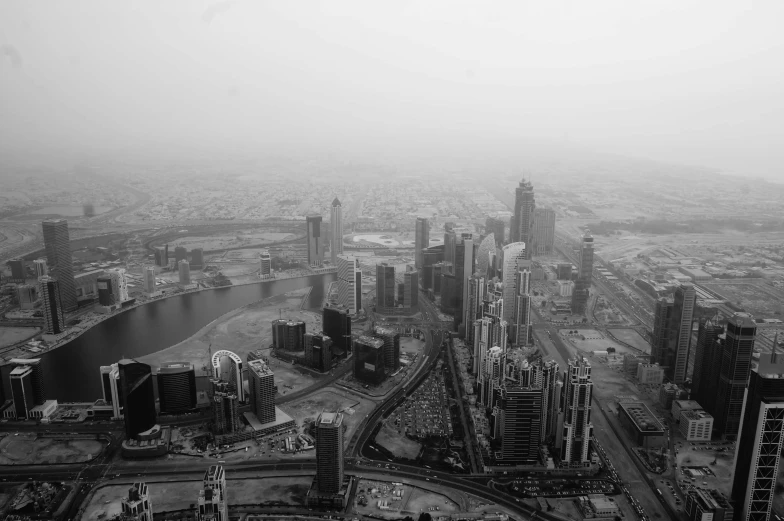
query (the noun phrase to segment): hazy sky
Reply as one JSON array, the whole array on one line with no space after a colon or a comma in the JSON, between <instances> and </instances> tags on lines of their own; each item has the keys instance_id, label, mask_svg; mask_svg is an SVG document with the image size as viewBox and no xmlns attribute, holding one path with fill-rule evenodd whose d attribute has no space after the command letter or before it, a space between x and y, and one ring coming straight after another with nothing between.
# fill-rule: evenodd
<instances>
[{"instance_id":1,"label":"hazy sky","mask_svg":"<svg viewBox=\"0 0 784 521\"><path fill-rule=\"evenodd\" d=\"M6 150L96 152L152 146L244 150L261 154L281 146L368 152L428 148L481 155L531 140L553 140L594 150L715 167L727 172L784 180L784 1L593 0L557 1L331 1L69 0L65 1L1 0L0 5L0 145Z\"/></svg>"}]
</instances>

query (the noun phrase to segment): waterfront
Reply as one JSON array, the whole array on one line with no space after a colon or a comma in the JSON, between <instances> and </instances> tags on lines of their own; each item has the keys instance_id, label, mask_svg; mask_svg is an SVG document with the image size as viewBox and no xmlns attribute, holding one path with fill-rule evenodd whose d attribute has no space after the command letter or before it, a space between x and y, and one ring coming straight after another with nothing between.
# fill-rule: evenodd
<instances>
[{"instance_id":1,"label":"waterfront","mask_svg":"<svg viewBox=\"0 0 784 521\"><path fill-rule=\"evenodd\" d=\"M75 339L42 356L46 394L62 402L77 401L92 401L102 396L99 367L116 362L122 358L139 357L165 349L189 337L206 325L229 311L272 296L311 286L306 307L319 307L323 301L327 287L336 277L335 272L296 278L270 281L185 294L155 301L116 315L96 325Z\"/></svg>"}]
</instances>

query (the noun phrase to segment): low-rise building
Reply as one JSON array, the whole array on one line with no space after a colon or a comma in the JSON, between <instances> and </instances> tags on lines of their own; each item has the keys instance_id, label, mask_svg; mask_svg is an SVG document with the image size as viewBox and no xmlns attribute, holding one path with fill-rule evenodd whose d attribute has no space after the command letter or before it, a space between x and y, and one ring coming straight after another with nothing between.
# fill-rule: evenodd
<instances>
[{"instance_id":1,"label":"low-rise building","mask_svg":"<svg viewBox=\"0 0 784 521\"><path fill-rule=\"evenodd\" d=\"M657 385L663 383L664 373L664 368L658 364L644 363L637 364L637 380L639 384L648 385Z\"/></svg>"},{"instance_id":2,"label":"low-rise building","mask_svg":"<svg viewBox=\"0 0 784 521\"><path fill-rule=\"evenodd\" d=\"M688 393L677 385L672 383L668 383L660 386L659 397L659 404L664 408L668 410L672 408L672 405L675 400L679 400L686 397Z\"/></svg>"},{"instance_id":3,"label":"low-rise building","mask_svg":"<svg viewBox=\"0 0 784 521\"><path fill-rule=\"evenodd\" d=\"M734 514L734 509L725 496L715 489L710 490L693 488L686 493L685 511L690 521L732 521Z\"/></svg>"},{"instance_id":4,"label":"low-rise building","mask_svg":"<svg viewBox=\"0 0 784 521\"><path fill-rule=\"evenodd\" d=\"M608 496L601 494L591 494L586 496L578 496L577 501L578 507L585 518L613 518L620 514L620 509L614 499Z\"/></svg>"},{"instance_id":5,"label":"low-rise building","mask_svg":"<svg viewBox=\"0 0 784 521\"><path fill-rule=\"evenodd\" d=\"M702 410L683 410L680 415L680 431L684 436L687 441L710 441L711 439L714 420L710 414Z\"/></svg>"},{"instance_id":6,"label":"low-rise building","mask_svg":"<svg viewBox=\"0 0 784 521\"><path fill-rule=\"evenodd\" d=\"M653 414L643 402L621 402L619 405L619 419L621 424L627 431L635 442L639 445L645 448L658 448L666 446L667 442L667 437L662 426Z\"/></svg>"},{"instance_id":7,"label":"low-rise building","mask_svg":"<svg viewBox=\"0 0 784 521\"><path fill-rule=\"evenodd\" d=\"M681 413L688 410L702 410L703 408L697 401L693 400L683 400L677 399L672 402L671 412L674 420L675 420L677 424L680 420Z\"/></svg>"}]
</instances>

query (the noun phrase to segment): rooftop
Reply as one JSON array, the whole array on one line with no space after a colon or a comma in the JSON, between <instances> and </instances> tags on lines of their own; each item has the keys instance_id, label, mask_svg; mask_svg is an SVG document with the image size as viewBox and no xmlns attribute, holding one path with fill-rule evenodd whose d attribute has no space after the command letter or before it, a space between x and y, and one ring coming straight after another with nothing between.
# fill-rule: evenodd
<instances>
[{"instance_id":1,"label":"rooftop","mask_svg":"<svg viewBox=\"0 0 784 521\"><path fill-rule=\"evenodd\" d=\"M179 373L194 370L193 364L188 362L169 362L161 365L161 366L158 372L166 374Z\"/></svg>"},{"instance_id":2,"label":"rooftop","mask_svg":"<svg viewBox=\"0 0 784 521\"><path fill-rule=\"evenodd\" d=\"M318 424L321 426L333 425L337 427L342 424L343 416L341 413L335 412L322 412L318 419Z\"/></svg>"},{"instance_id":3,"label":"rooftop","mask_svg":"<svg viewBox=\"0 0 784 521\"><path fill-rule=\"evenodd\" d=\"M254 373L259 376L272 376L274 373L264 360L258 359L257 360L253 360L247 363L248 369Z\"/></svg>"},{"instance_id":4,"label":"rooftop","mask_svg":"<svg viewBox=\"0 0 784 521\"><path fill-rule=\"evenodd\" d=\"M692 420L711 419L713 418L711 414L703 410L699 409L700 410L687 410L682 412L682 417L687 420Z\"/></svg>"},{"instance_id":5,"label":"rooftop","mask_svg":"<svg viewBox=\"0 0 784 521\"><path fill-rule=\"evenodd\" d=\"M663 428L659 422L644 403L640 402L630 402L626 403L622 402L618 404L632 420L640 431L653 432L658 431L663 432Z\"/></svg>"}]
</instances>

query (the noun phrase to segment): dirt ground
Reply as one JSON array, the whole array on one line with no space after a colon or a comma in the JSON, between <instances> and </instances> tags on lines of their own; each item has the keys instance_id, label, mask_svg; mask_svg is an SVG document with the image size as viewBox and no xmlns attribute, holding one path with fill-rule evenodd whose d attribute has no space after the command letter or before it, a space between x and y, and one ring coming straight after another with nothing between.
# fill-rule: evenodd
<instances>
[{"instance_id":1,"label":"dirt ground","mask_svg":"<svg viewBox=\"0 0 784 521\"><path fill-rule=\"evenodd\" d=\"M443 513L456 512L460 510L460 505L446 495L405 484L401 486L395 486L390 482L368 479L361 479L357 487L358 495L364 495L368 500L368 505L364 506L358 505L354 508L354 513L386 518L399 518L402 513L412 513L429 512L434 517ZM378 501L387 501L391 507L387 510L383 510L378 507ZM394 490L402 490L401 500L397 501L392 500ZM439 511L429 511L429 507L438 507ZM376 493L371 494L370 489L376 489ZM361 494L359 490L365 490Z\"/></svg>"},{"instance_id":2,"label":"dirt ground","mask_svg":"<svg viewBox=\"0 0 784 521\"><path fill-rule=\"evenodd\" d=\"M734 452L730 452L718 453L713 451L701 450L692 450L692 445L684 440L680 433L676 436L676 441L680 441L686 444L679 449L677 459L679 466L694 467L708 467L716 476L703 476L697 477L696 485L701 486L703 481L707 483L709 488L715 488L729 496L731 492L733 471L732 469ZM677 479L686 479L679 471ZM695 447L703 446L706 444L697 444ZM716 464L712 464L715 460Z\"/></svg>"},{"instance_id":3,"label":"dirt ground","mask_svg":"<svg viewBox=\"0 0 784 521\"><path fill-rule=\"evenodd\" d=\"M21 433L17 436L9 435L0 440L0 465L56 464L67 463L79 463L88 461L98 455L106 445L103 441L91 439L45 438L38 438L32 433Z\"/></svg>"},{"instance_id":4,"label":"dirt ground","mask_svg":"<svg viewBox=\"0 0 784 521\"><path fill-rule=\"evenodd\" d=\"M613 336L619 340L627 343L646 353L650 353L650 344L634 329L612 329L611 332Z\"/></svg>"},{"instance_id":5,"label":"dirt ground","mask_svg":"<svg viewBox=\"0 0 784 521\"><path fill-rule=\"evenodd\" d=\"M598 331L591 329L580 329L578 335L567 335L566 332L575 330L573 329L559 329L559 334L569 343L570 343L578 349L585 352L591 352L599 350L605 350L609 347L615 348L617 353L631 352L630 349L614 341ZM584 341L580 335L586 336Z\"/></svg>"},{"instance_id":6,"label":"dirt ground","mask_svg":"<svg viewBox=\"0 0 784 521\"><path fill-rule=\"evenodd\" d=\"M263 502L268 503L281 502L290 505L306 505L306 494L313 480L312 476L293 476L291 477L280 477L261 479L228 480L227 485L229 504L243 504Z\"/></svg>"},{"instance_id":7,"label":"dirt ground","mask_svg":"<svg viewBox=\"0 0 784 521\"><path fill-rule=\"evenodd\" d=\"M315 420L321 411L329 411L342 410L349 408L354 411L353 415L344 411L344 421L348 428L343 437L347 440L351 439L355 430L359 424L375 407L375 403L369 400L361 398L355 394L343 389L329 386L321 390L316 394L280 406L281 409L294 419L298 427L302 427L306 420Z\"/></svg>"},{"instance_id":8,"label":"dirt ground","mask_svg":"<svg viewBox=\"0 0 784 521\"><path fill-rule=\"evenodd\" d=\"M296 238L296 236L288 233L268 232L261 232L261 233L243 230L229 234L206 237L192 236L180 237L169 243L170 250L177 246L183 246L190 250L201 247L205 250L216 250L240 247L246 245L259 244Z\"/></svg>"},{"instance_id":9,"label":"dirt ground","mask_svg":"<svg viewBox=\"0 0 784 521\"><path fill-rule=\"evenodd\" d=\"M384 425L380 430L375 439L375 443L388 450L398 457L415 460L421 451L422 445L406 437L393 428Z\"/></svg>"},{"instance_id":10,"label":"dirt ground","mask_svg":"<svg viewBox=\"0 0 784 521\"><path fill-rule=\"evenodd\" d=\"M32 337L41 332L41 328L19 327L0 327L0 348L7 347Z\"/></svg>"},{"instance_id":11,"label":"dirt ground","mask_svg":"<svg viewBox=\"0 0 784 521\"><path fill-rule=\"evenodd\" d=\"M438 507L437 514L456 512L459 510L459 505L440 494L422 489L415 488L404 507L404 511L416 513L423 512L427 512L429 507ZM435 512L430 514L435 515Z\"/></svg>"}]
</instances>

